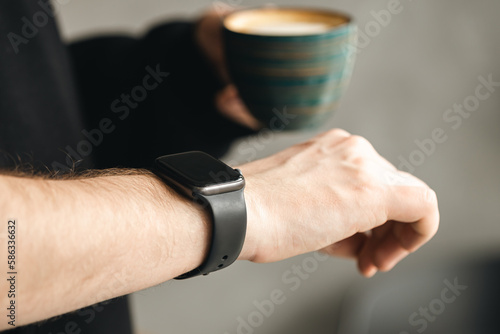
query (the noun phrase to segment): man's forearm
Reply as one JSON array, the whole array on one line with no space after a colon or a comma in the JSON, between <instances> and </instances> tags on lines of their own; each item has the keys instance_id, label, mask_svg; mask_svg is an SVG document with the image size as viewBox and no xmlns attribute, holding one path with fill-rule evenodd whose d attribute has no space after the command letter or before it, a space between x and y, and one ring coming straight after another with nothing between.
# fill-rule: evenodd
<instances>
[{"instance_id":1,"label":"man's forearm","mask_svg":"<svg viewBox=\"0 0 500 334\"><path fill-rule=\"evenodd\" d=\"M66 180L54 180L9 176L0 176L0 213L4 231L9 218L17 221L17 252L18 292L16 302L19 316L18 325L26 324L78 309L101 301L133 292L158 284L197 267L202 262L208 247L209 238L208 215L202 210L167 187L148 171L131 174L129 170L112 175ZM7 282L3 279L1 293L2 305L7 306ZM3 259L7 260L7 238L2 238L1 254ZM1 322L0 329L6 329L6 322Z\"/></svg>"},{"instance_id":2,"label":"man's forearm","mask_svg":"<svg viewBox=\"0 0 500 334\"><path fill-rule=\"evenodd\" d=\"M16 219L19 281L17 302L20 325L78 309L88 305L155 285L195 268L201 264L209 248L210 228L208 213L171 190L149 172L122 170L121 175L91 176L62 181L0 176L0 221L7 225L9 219ZM332 254L357 259L359 270L366 276L372 276L379 270L388 271L411 252L416 250L432 238L439 226L439 212L436 193L419 179L401 172L380 156L366 139L335 129L267 158L240 166L246 181L245 198L247 209L247 227L245 241L239 259L257 262L271 262L317 250ZM0 247L0 262L7 259L7 239L3 238ZM0 287L1 303L6 306L7 280ZM0 323L1 330L7 323Z\"/></svg>"}]
</instances>

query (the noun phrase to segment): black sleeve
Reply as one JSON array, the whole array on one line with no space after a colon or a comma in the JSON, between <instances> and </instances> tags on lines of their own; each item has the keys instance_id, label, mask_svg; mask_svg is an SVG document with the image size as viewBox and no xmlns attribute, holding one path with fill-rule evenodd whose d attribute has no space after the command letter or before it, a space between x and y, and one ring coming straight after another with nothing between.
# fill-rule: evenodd
<instances>
[{"instance_id":1,"label":"black sleeve","mask_svg":"<svg viewBox=\"0 0 500 334\"><path fill-rule=\"evenodd\" d=\"M118 166L135 167L148 167L156 156L190 150L202 150L218 157L226 152L231 141L237 137L251 134L252 131L234 123L218 113L214 106L214 95L223 86L194 41L194 23L177 22L158 26L142 38L120 37L102 37L81 41L70 46L71 53L82 103L87 120L86 136L90 139L98 168Z\"/></svg>"}]
</instances>

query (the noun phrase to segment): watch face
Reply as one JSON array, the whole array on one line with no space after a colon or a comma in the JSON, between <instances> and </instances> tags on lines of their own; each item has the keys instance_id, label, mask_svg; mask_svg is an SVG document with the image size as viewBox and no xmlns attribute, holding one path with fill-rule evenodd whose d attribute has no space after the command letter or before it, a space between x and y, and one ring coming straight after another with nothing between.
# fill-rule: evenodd
<instances>
[{"instance_id":1,"label":"watch face","mask_svg":"<svg viewBox=\"0 0 500 334\"><path fill-rule=\"evenodd\" d=\"M193 151L195 152L189 152L165 156L157 159L157 167L168 176L185 185L199 187L205 187L216 184L220 184L237 181L242 178L240 173L218 160L203 152Z\"/></svg>"}]
</instances>

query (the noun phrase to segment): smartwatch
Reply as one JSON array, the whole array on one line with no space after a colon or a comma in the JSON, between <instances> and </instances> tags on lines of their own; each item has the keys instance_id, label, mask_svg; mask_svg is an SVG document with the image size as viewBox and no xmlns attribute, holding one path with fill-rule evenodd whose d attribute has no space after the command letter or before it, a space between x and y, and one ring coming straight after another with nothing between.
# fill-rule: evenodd
<instances>
[{"instance_id":1,"label":"smartwatch","mask_svg":"<svg viewBox=\"0 0 500 334\"><path fill-rule=\"evenodd\" d=\"M243 193L245 184L244 177L238 169L234 169L215 158L201 151L187 152L159 157L155 161L153 172L157 175L167 184L180 193L192 199L209 210L212 220L212 226L211 245L207 256L203 263L197 268L175 278L184 279L200 275L205 275L224 268L233 263L239 256L245 239L247 219L245 202Z\"/></svg>"}]
</instances>

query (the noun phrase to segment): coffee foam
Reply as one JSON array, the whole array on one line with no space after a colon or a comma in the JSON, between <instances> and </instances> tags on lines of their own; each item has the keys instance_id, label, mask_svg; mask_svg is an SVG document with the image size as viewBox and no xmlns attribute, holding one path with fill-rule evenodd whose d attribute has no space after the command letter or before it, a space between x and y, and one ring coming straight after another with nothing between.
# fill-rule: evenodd
<instances>
[{"instance_id":1,"label":"coffee foam","mask_svg":"<svg viewBox=\"0 0 500 334\"><path fill-rule=\"evenodd\" d=\"M241 33L258 35L281 36L290 36L311 35L324 33L337 26L347 23L349 19L343 15L332 12L316 10L281 8L259 8L261 9L245 10L231 14L225 19L224 24L227 29Z\"/></svg>"},{"instance_id":2,"label":"coffee foam","mask_svg":"<svg viewBox=\"0 0 500 334\"><path fill-rule=\"evenodd\" d=\"M264 24L257 26L247 28L247 32L251 34L264 35L286 36L303 35L318 34L326 32L330 29L329 25L323 23L305 22L285 22L281 23L274 23Z\"/></svg>"}]
</instances>

